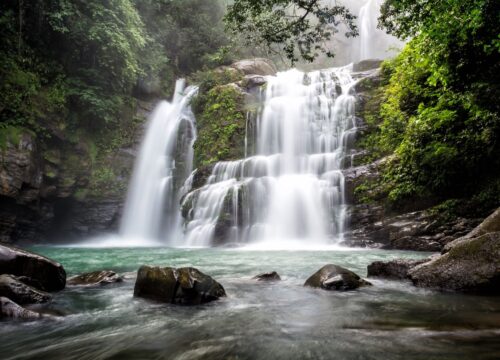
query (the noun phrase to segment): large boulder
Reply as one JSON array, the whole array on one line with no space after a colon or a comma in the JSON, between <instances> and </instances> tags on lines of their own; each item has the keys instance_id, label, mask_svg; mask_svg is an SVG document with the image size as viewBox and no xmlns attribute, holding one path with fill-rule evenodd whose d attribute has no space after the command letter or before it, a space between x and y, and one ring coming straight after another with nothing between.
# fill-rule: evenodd
<instances>
[{"instance_id":1,"label":"large boulder","mask_svg":"<svg viewBox=\"0 0 500 360\"><path fill-rule=\"evenodd\" d=\"M389 279L394 279L403 280L408 278L408 274L409 270L416 266L424 263L430 260L428 259L415 260L407 259L397 259L389 261L376 261L367 266L367 271L368 277L375 277Z\"/></svg>"},{"instance_id":2,"label":"large boulder","mask_svg":"<svg viewBox=\"0 0 500 360\"><path fill-rule=\"evenodd\" d=\"M188 267L179 269L168 267L160 268L162 267L142 266L138 271L137 279L135 285L134 292L134 296L141 297L168 303L188 305L195 305L208 302L213 301L226 296L225 290L219 283L209 276L204 274L195 268Z\"/></svg>"},{"instance_id":3,"label":"large boulder","mask_svg":"<svg viewBox=\"0 0 500 360\"><path fill-rule=\"evenodd\" d=\"M25 284L19 281L15 277L11 275L4 274L0 276L0 296L9 298L19 304L42 303L49 301L51 298L50 294L46 293L35 288Z\"/></svg>"},{"instance_id":4,"label":"large boulder","mask_svg":"<svg viewBox=\"0 0 500 360\"><path fill-rule=\"evenodd\" d=\"M40 255L36 254L10 246L0 245L0 274L10 274L18 276L24 276L36 280L42 286L41 290L48 291L58 291L64 289L66 282L66 273L62 265L54 261Z\"/></svg>"},{"instance_id":5,"label":"large boulder","mask_svg":"<svg viewBox=\"0 0 500 360\"><path fill-rule=\"evenodd\" d=\"M107 270L103 270L83 274L71 277L67 281L67 285L78 285L85 286L104 285L121 282L123 281L123 277L122 277L113 271Z\"/></svg>"},{"instance_id":6,"label":"large boulder","mask_svg":"<svg viewBox=\"0 0 500 360\"><path fill-rule=\"evenodd\" d=\"M236 69L240 71L245 75L260 75L264 76L271 75L276 75L277 70L274 64L270 60L263 58L257 58L253 59L249 59L238 61L232 64L231 67Z\"/></svg>"},{"instance_id":7,"label":"large boulder","mask_svg":"<svg viewBox=\"0 0 500 360\"><path fill-rule=\"evenodd\" d=\"M0 319L3 318L29 320L39 319L42 315L33 311L25 309L11 300L5 297L0 297Z\"/></svg>"},{"instance_id":8,"label":"large boulder","mask_svg":"<svg viewBox=\"0 0 500 360\"><path fill-rule=\"evenodd\" d=\"M324 266L319 270L307 279L304 285L315 288L319 288L327 290L341 290L339 291L353 290L363 286L371 285L370 283L360 278L358 275L351 271L340 266L329 264Z\"/></svg>"},{"instance_id":9,"label":"large boulder","mask_svg":"<svg viewBox=\"0 0 500 360\"><path fill-rule=\"evenodd\" d=\"M429 262L420 265L410 270L408 274L414 285L421 287L427 287L439 289L478 293L483 294L500 294L500 232L494 232L485 234L478 237L463 239L451 246L446 254L440 256Z\"/></svg>"}]
</instances>

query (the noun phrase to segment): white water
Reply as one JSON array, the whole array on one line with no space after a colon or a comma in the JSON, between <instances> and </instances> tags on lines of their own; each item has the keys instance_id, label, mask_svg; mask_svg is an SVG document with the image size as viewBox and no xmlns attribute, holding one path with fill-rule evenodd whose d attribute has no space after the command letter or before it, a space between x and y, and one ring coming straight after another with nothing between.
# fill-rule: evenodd
<instances>
[{"instance_id":1,"label":"white water","mask_svg":"<svg viewBox=\"0 0 500 360\"><path fill-rule=\"evenodd\" d=\"M348 155L349 146L355 133L354 103L355 99L351 92L354 82L351 77L351 66L304 74L294 69L269 77L261 111L256 120L256 132L247 136L254 136L254 149L246 149L245 153L252 154L243 160L216 163L207 185L187 195L185 201L193 202L194 206L186 230L185 246L206 246L228 242L247 243L258 243L264 246L281 243L300 243L310 245L336 244L342 241L346 217L346 210L344 190L344 177L341 170Z\"/></svg>"},{"instance_id":2,"label":"white water","mask_svg":"<svg viewBox=\"0 0 500 360\"><path fill-rule=\"evenodd\" d=\"M189 105L190 98L196 93L197 89L193 87L184 90L185 84L184 80L177 80L174 96L172 102L163 101L159 103L149 118L147 128L135 166L122 219L120 233L126 239L139 239L135 242L141 245L158 242L171 236L180 236L179 196L175 184L175 175L183 181L192 170L192 146L196 137L196 131L195 120ZM183 174L176 174L176 164L175 153L180 147L183 151L183 159L176 159L183 161L185 170Z\"/></svg>"},{"instance_id":3,"label":"white water","mask_svg":"<svg viewBox=\"0 0 500 360\"><path fill-rule=\"evenodd\" d=\"M404 43L382 30L378 28L378 18L380 15L380 10L383 0L365 0L359 12L358 17L359 37L354 39L352 55L352 61L356 62L367 59L385 59L389 57L394 56Z\"/></svg>"}]
</instances>

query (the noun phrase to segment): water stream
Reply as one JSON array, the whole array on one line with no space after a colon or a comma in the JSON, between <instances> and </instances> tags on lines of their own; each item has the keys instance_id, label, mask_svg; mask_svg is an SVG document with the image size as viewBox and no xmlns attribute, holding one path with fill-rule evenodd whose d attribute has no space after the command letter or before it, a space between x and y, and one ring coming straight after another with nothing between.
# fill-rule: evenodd
<instances>
[{"instance_id":1,"label":"water stream","mask_svg":"<svg viewBox=\"0 0 500 360\"><path fill-rule=\"evenodd\" d=\"M372 250L316 251L253 251L210 249L129 248L119 249L97 249L38 247L33 250L63 263L69 276L92 270L113 269L125 274L125 282L109 286L85 288L71 286L56 294L49 306L52 312L64 313L65 317L28 323L0 322L0 358L5 360L30 359L102 360L107 359L205 359L284 359L400 360L457 359L491 360L500 358L500 304L497 298L442 293L416 288L405 282L373 280L374 286L350 292L331 292L302 287L306 278L326 263L337 263L365 276L367 264L373 261L404 257L420 258L429 254L395 251ZM225 287L228 297L206 305L187 307L158 303L132 297L137 267L142 264L150 264L181 267L194 265L215 278ZM250 279L259 272L277 270L284 280L276 283L260 283Z\"/></svg>"}]
</instances>

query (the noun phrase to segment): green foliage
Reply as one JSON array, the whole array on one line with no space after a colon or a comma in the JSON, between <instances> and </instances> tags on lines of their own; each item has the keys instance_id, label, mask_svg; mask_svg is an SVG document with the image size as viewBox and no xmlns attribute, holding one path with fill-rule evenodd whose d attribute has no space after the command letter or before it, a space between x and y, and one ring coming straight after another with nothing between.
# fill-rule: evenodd
<instances>
[{"instance_id":1,"label":"green foliage","mask_svg":"<svg viewBox=\"0 0 500 360\"><path fill-rule=\"evenodd\" d=\"M382 10L381 23L392 33L401 37L414 36L399 56L393 61L384 63L385 70L390 76L388 84L384 87L383 101L378 112L367 122L380 125L378 129L365 143L366 147L375 149L380 154L395 154L384 170L383 185L389 192L389 199L395 203L417 198L452 199L469 199L466 207L462 201L460 206L470 208L474 202L477 212L484 212L479 205L480 201L490 209L500 204L498 197L492 195L491 189L497 189L497 181L500 177L500 113L498 104L500 64L499 51L496 47L500 24L498 11L494 11L493 0L476 0L468 2L453 0L438 2L424 0L414 1L387 0ZM443 205L448 211L455 202L450 202Z\"/></svg>"},{"instance_id":2,"label":"green foliage","mask_svg":"<svg viewBox=\"0 0 500 360\"><path fill-rule=\"evenodd\" d=\"M213 87L205 94L200 91L203 100L198 105L198 109L202 111L197 121L198 129L198 136L194 146L195 166L202 166L225 160L232 160L243 157L243 140L245 132L244 98L242 92L233 85L229 84L227 85L217 85Z\"/></svg>"},{"instance_id":3,"label":"green foliage","mask_svg":"<svg viewBox=\"0 0 500 360\"><path fill-rule=\"evenodd\" d=\"M283 50L287 58L293 63L297 62L299 58L311 62L322 53L330 57L334 56L333 52L324 44L338 31L337 26L342 22L347 28L346 37L354 36L358 34L355 18L345 6L339 5L326 5L318 0L235 0L228 8L228 12L225 17L227 28L235 33L243 35L248 44L259 44L264 43L268 48L272 49L277 47Z\"/></svg>"}]
</instances>

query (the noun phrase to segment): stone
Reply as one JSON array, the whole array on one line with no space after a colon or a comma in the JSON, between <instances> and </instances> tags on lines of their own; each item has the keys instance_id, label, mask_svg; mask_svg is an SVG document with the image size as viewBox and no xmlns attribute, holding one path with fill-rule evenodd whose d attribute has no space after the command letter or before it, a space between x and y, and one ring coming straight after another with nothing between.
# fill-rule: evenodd
<instances>
[{"instance_id":1,"label":"stone","mask_svg":"<svg viewBox=\"0 0 500 360\"><path fill-rule=\"evenodd\" d=\"M108 270L103 270L83 274L71 277L67 281L67 285L72 285L79 286L77 285L86 286L101 285L105 285L113 283L123 282L123 277L119 276L116 272Z\"/></svg>"},{"instance_id":2,"label":"stone","mask_svg":"<svg viewBox=\"0 0 500 360\"><path fill-rule=\"evenodd\" d=\"M492 232L500 232L500 208L499 208L489 216L475 228L470 232L464 236L448 243L444 247L442 252L444 253L448 252L452 248L462 242L466 242L468 239L476 237Z\"/></svg>"},{"instance_id":3,"label":"stone","mask_svg":"<svg viewBox=\"0 0 500 360\"><path fill-rule=\"evenodd\" d=\"M263 273L255 276L253 279L259 281L280 281L281 279L281 278L277 272L273 271L274 272Z\"/></svg>"},{"instance_id":4,"label":"stone","mask_svg":"<svg viewBox=\"0 0 500 360\"><path fill-rule=\"evenodd\" d=\"M176 268L169 267L145 266L139 268L134 290L134 296L158 301L167 303L187 305L196 305L213 301L226 296L225 290L219 283L209 276L204 274L197 269L189 267L176 269Z\"/></svg>"},{"instance_id":5,"label":"stone","mask_svg":"<svg viewBox=\"0 0 500 360\"><path fill-rule=\"evenodd\" d=\"M236 69L240 71L245 75L262 75L260 76L276 75L277 70L274 64L270 60L262 58L251 59L241 60L236 62L231 65L231 67Z\"/></svg>"},{"instance_id":6,"label":"stone","mask_svg":"<svg viewBox=\"0 0 500 360\"><path fill-rule=\"evenodd\" d=\"M62 265L54 261L40 255L13 247L4 245L0 245L0 273L5 274L11 274L17 276L25 276L37 281L41 286L40 290L49 291L58 291L64 289L66 282L66 273Z\"/></svg>"},{"instance_id":7,"label":"stone","mask_svg":"<svg viewBox=\"0 0 500 360\"><path fill-rule=\"evenodd\" d=\"M9 298L19 304L24 305L22 304L42 303L47 302L51 300L51 295L47 293L25 284L19 281L12 275L2 274L4 275L0 275L0 296Z\"/></svg>"},{"instance_id":8,"label":"stone","mask_svg":"<svg viewBox=\"0 0 500 360\"><path fill-rule=\"evenodd\" d=\"M326 290L338 290L342 291L353 290L363 286L372 285L367 281L361 279L358 275L351 271L340 266L329 264L324 266L319 270L307 279L304 285L309 287L325 289Z\"/></svg>"},{"instance_id":9,"label":"stone","mask_svg":"<svg viewBox=\"0 0 500 360\"><path fill-rule=\"evenodd\" d=\"M500 232L494 232L482 235L478 237L463 239L450 246L448 251L443 255L437 257L429 262L417 266L409 271L408 275L415 286L482 294L500 294Z\"/></svg>"},{"instance_id":10,"label":"stone","mask_svg":"<svg viewBox=\"0 0 500 360\"><path fill-rule=\"evenodd\" d=\"M0 297L0 318L5 318L25 320L33 320L38 319L42 317L42 315L38 313L24 308L17 304L11 300L5 297Z\"/></svg>"},{"instance_id":11,"label":"stone","mask_svg":"<svg viewBox=\"0 0 500 360\"><path fill-rule=\"evenodd\" d=\"M375 277L387 279L392 279L403 280L408 278L408 271L418 265L422 264L430 260L428 259L415 260L407 259L396 259L389 261L377 261L372 263L367 267L367 271L368 277Z\"/></svg>"},{"instance_id":12,"label":"stone","mask_svg":"<svg viewBox=\"0 0 500 360\"><path fill-rule=\"evenodd\" d=\"M380 67L382 62L382 60L378 59L367 59L354 64L353 67L353 72L358 72L372 70Z\"/></svg>"},{"instance_id":13,"label":"stone","mask_svg":"<svg viewBox=\"0 0 500 360\"><path fill-rule=\"evenodd\" d=\"M264 76L260 75L246 75L242 81L241 82L241 87L242 87L248 90L255 88L261 87L267 83L267 79Z\"/></svg>"}]
</instances>

